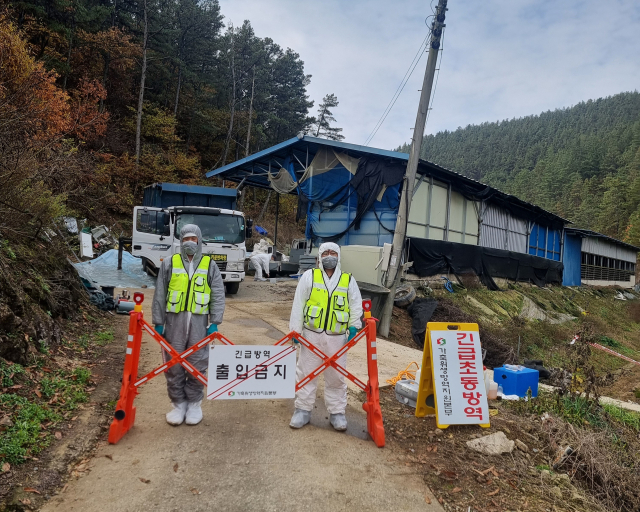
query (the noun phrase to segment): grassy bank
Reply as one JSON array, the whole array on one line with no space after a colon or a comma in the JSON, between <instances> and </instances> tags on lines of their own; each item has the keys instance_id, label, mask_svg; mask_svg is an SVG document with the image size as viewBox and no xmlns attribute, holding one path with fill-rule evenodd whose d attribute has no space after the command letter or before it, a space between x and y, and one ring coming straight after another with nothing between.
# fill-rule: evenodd
<instances>
[{"instance_id":1,"label":"grassy bank","mask_svg":"<svg viewBox=\"0 0 640 512\"><path fill-rule=\"evenodd\" d=\"M34 459L56 439L62 437L61 429L68 428L70 422L75 421L79 411L88 400L93 384L89 361L99 348L113 340L112 317L104 315L92 316L93 309L88 307L79 325L69 326L68 335L61 339L59 344L48 346L46 350L30 356L28 364L23 365L0 359L0 376L2 391L0 398L0 465L4 474L13 467L30 459Z\"/></svg>"}]
</instances>

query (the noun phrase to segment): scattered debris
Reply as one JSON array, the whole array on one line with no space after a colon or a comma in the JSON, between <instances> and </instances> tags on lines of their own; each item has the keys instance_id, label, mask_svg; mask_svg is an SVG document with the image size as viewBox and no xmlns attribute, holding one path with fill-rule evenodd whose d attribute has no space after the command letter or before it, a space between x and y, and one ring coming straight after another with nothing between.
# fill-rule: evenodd
<instances>
[{"instance_id":1,"label":"scattered debris","mask_svg":"<svg viewBox=\"0 0 640 512\"><path fill-rule=\"evenodd\" d=\"M410 283L406 283L397 287L396 290L394 300L394 305L398 307L405 308L411 304L415 300L416 296L416 291Z\"/></svg>"},{"instance_id":2,"label":"scattered debris","mask_svg":"<svg viewBox=\"0 0 640 512\"><path fill-rule=\"evenodd\" d=\"M493 434L469 441L465 444L472 450L489 455L500 455L504 453L511 453L513 450L515 445L514 441L509 440L503 432L500 431Z\"/></svg>"},{"instance_id":3,"label":"scattered debris","mask_svg":"<svg viewBox=\"0 0 640 512\"><path fill-rule=\"evenodd\" d=\"M552 467L555 469L564 463L568 456L570 456L574 451L571 446L567 446L564 448L559 448L554 459Z\"/></svg>"}]
</instances>

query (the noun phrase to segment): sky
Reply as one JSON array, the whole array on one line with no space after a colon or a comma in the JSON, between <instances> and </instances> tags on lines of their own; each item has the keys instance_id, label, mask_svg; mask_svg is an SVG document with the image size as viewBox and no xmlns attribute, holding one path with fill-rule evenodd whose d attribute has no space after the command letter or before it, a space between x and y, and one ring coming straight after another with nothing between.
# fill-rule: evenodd
<instances>
[{"instance_id":1,"label":"sky","mask_svg":"<svg viewBox=\"0 0 640 512\"><path fill-rule=\"evenodd\" d=\"M431 134L473 124L516 118L574 105L579 102L640 89L640 0L449 0L438 77L425 134ZM424 19L433 12L428 0L219 0L226 24L240 25L246 18L250 21L258 37L269 37L284 48L289 47L299 54L311 79L307 92L314 102L313 115L325 94L335 93L340 103L333 111L337 127L342 127L346 142L364 144L386 108L429 31ZM425 53L390 113L369 145L392 150L411 139L427 57Z\"/></svg>"}]
</instances>

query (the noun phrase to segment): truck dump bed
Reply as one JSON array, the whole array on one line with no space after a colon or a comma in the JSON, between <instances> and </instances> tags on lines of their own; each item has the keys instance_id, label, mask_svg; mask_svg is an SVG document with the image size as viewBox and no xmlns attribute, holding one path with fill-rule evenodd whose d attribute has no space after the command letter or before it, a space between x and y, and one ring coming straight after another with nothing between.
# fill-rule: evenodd
<instances>
[{"instance_id":1,"label":"truck dump bed","mask_svg":"<svg viewBox=\"0 0 640 512\"><path fill-rule=\"evenodd\" d=\"M156 183L144 188L143 206L162 208L166 208L172 206L188 206L209 207L233 210L236 209L237 192L236 189L190 185L167 183Z\"/></svg>"}]
</instances>

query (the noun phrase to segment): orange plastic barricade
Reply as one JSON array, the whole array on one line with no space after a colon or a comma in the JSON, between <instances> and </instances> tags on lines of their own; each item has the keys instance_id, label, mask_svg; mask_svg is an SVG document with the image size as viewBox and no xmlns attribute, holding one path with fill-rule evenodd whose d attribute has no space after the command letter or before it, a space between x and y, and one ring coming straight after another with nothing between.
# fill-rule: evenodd
<instances>
[{"instance_id":1,"label":"orange plastic barricade","mask_svg":"<svg viewBox=\"0 0 640 512\"><path fill-rule=\"evenodd\" d=\"M190 355L217 340L223 344L234 345L228 338L218 332L211 334L180 354L144 320L142 310L143 294L137 292L134 296L134 310L130 314L130 322L123 377L120 394L113 420L110 427L108 439L109 443L116 444L134 424L136 408L133 403L138 391L138 387L175 365L180 364L207 388L208 379L186 360ZM323 360L320 366L296 384L296 391L321 374L326 368L333 367L367 393L367 401L362 405L367 414L368 432L378 447L383 447L385 443L383 422L379 399L375 319L371 317L370 309L371 305L370 301L362 301L365 312L365 327L341 349L331 357L327 356L310 342L296 332L291 332L273 345L278 346L283 345L294 340L298 341ZM170 360L139 378L138 371L143 328L171 356ZM363 338L366 338L369 382L365 384L335 361ZM220 393L228 391L240 383L243 379L234 379ZM277 362L277 355L264 362L270 365ZM250 378L255 371L254 367L245 375Z\"/></svg>"}]
</instances>

